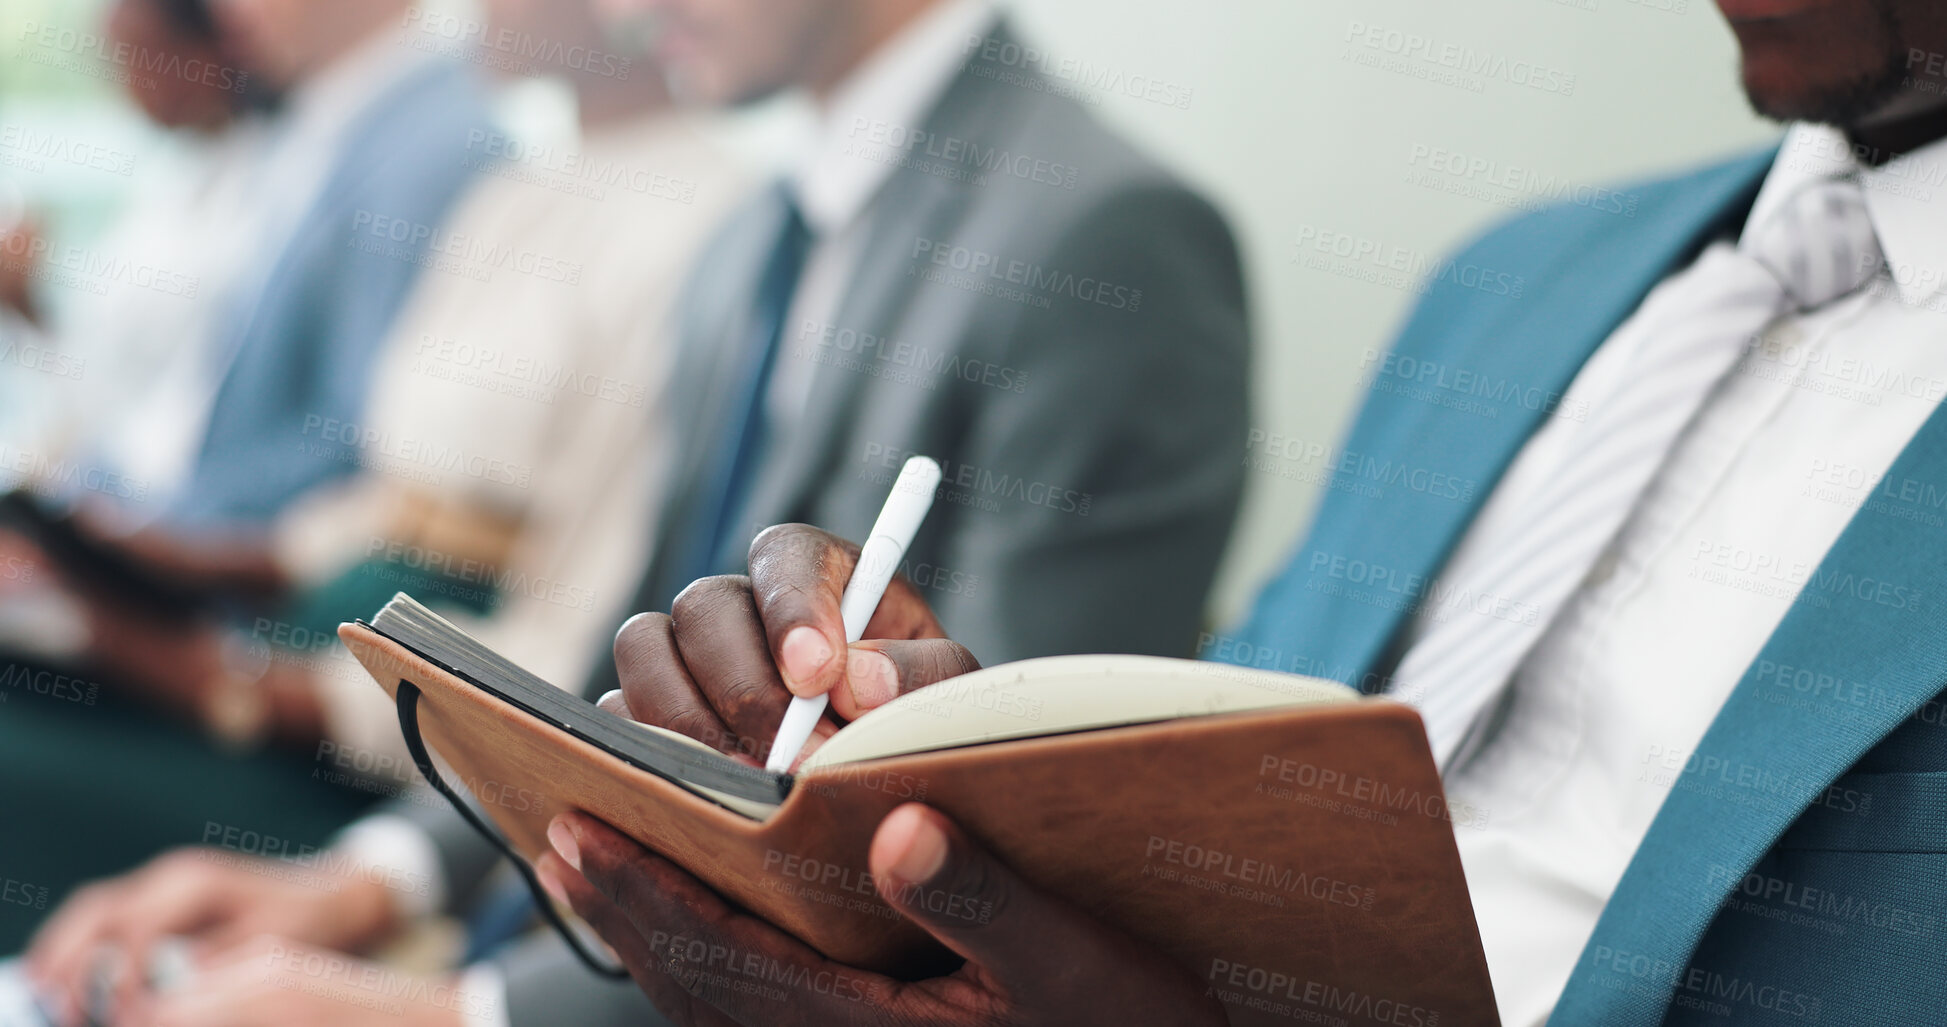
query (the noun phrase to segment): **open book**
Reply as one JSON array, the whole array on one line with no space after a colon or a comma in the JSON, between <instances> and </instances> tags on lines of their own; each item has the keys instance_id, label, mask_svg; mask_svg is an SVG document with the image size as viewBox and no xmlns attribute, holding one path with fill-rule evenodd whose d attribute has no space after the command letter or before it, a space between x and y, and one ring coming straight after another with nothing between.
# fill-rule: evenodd
<instances>
[{"instance_id":1,"label":"open book","mask_svg":"<svg viewBox=\"0 0 1947 1027\"><path fill-rule=\"evenodd\" d=\"M1216 664L1148 657L1110 655L1049 657L988 668L897 698L840 729L799 765L798 775L886 757L1017 739L1226 713L1355 701L1359 694L1341 683ZM372 628L514 706L534 714L648 772L759 821L771 817L790 794L794 777L748 766L695 739L661 727L618 718L520 668L412 598L400 593L372 620Z\"/></svg>"},{"instance_id":2,"label":"open book","mask_svg":"<svg viewBox=\"0 0 1947 1027\"><path fill-rule=\"evenodd\" d=\"M478 795L539 794L547 803L478 803L523 856L545 852L547 820L568 808L590 812L695 874L727 897L839 961L902 976L936 971L952 958L877 896L866 859L873 828L899 803L921 800L942 810L1031 881L1175 955L1230 1008L1232 1023L1492 1024L1495 1007L1452 832L1469 815L1447 808L1417 713L1327 681L1192 661L1126 656L1059 656L991 667L902 696L837 731L791 775L768 773L682 735L618 718L525 672L404 595L363 625L344 625L340 636L381 685L414 707L402 720Z\"/></svg>"}]
</instances>

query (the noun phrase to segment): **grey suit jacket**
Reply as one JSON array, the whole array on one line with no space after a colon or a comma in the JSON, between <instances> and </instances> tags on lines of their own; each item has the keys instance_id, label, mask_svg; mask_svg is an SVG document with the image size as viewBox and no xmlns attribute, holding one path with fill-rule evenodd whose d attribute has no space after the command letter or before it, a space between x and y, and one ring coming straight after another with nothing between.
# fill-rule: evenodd
<instances>
[{"instance_id":1,"label":"grey suit jacket","mask_svg":"<svg viewBox=\"0 0 1947 1027\"><path fill-rule=\"evenodd\" d=\"M942 462L946 481L906 565L951 634L986 664L1077 651L1190 655L1207 591L1239 502L1247 419L1248 328L1240 268L1231 234L1213 207L1043 82L972 56L926 120L926 136L868 206L869 239L831 325L787 325L778 360L810 363L811 401L802 421L778 429L761 463L739 534L745 541L766 525L802 520L862 540L906 455L924 453ZM721 444L713 437L744 369L738 365L758 276L779 229L780 208L770 196L735 217L701 259L681 312L679 353L665 407L679 447L662 524L674 524L698 503ZM552 941L506 957L513 1027L549 1022L571 1004L592 1023L647 1023L641 996L593 980ZM455 893L464 895L491 861L455 817L436 826ZM658 540L642 608L666 609L687 559ZM600 995L623 996L607 1019L583 1010Z\"/></svg>"}]
</instances>

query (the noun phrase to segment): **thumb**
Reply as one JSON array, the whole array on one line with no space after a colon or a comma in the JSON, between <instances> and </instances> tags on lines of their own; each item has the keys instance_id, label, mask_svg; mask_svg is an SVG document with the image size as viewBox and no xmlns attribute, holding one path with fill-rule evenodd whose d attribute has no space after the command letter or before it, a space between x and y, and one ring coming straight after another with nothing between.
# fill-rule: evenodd
<instances>
[{"instance_id":1,"label":"thumb","mask_svg":"<svg viewBox=\"0 0 1947 1027\"><path fill-rule=\"evenodd\" d=\"M845 684L831 692L834 711L847 720L852 720L904 693L980 669L979 663L965 647L948 639L922 639L910 641L875 640L856 643L849 649Z\"/></svg>"},{"instance_id":2,"label":"thumb","mask_svg":"<svg viewBox=\"0 0 1947 1027\"><path fill-rule=\"evenodd\" d=\"M870 868L881 897L948 947L1014 988L1032 988L1035 982L1047 981L1050 970L1068 965L1070 959L1097 951L1105 930L1072 907L1032 887L970 839L946 817L929 807L909 802L888 815L875 833L870 852Z\"/></svg>"}]
</instances>

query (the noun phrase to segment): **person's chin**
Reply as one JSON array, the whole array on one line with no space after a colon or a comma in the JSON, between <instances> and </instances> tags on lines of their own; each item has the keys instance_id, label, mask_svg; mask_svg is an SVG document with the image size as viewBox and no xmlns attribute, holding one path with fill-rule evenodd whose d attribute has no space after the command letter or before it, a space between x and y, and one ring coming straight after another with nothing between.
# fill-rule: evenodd
<instances>
[{"instance_id":1,"label":"person's chin","mask_svg":"<svg viewBox=\"0 0 1947 1027\"><path fill-rule=\"evenodd\" d=\"M1745 46L1741 70L1743 87L1754 111L1778 121L1810 121L1846 125L1873 112L1898 91L1903 75L1898 67L1880 66L1861 70L1860 66L1835 60L1839 56L1812 46Z\"/></svg>"}]
</instances>

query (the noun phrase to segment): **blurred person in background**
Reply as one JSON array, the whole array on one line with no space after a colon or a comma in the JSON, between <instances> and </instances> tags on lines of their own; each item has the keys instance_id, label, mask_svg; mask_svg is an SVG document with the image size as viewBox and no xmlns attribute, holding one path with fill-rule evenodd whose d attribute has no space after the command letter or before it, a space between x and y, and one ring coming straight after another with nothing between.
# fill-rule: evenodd
<instances>
[{"instance_id":1,"label":"blurred person in background","mask_svg":"<svg viewBox=\"0 0 1947 1027\"><path fill-rule=\"evenodd\" d=\"M230 704L279 692L289 699L255 704L246 724L223 717L226 732L331 742L319 749L323 783L290 791L286 801L303 802L344 787L345 769L383 764L410 773L392 705L354 662L303 643L330 638L337 621L365 615L402 587L440 605L482 637L552 680L580 681L607 646L642 568L666 429L655 415L667 366L669 309L698 245L738 194L739 173L698 116L675 110L661 74L622 36L611 38L585 1L488 0L483 36L541 57L498 62L491 51L463 55L514 73L561 78L575 94L579 141L542 148L484 129L468 141L469 160L483 172L439 230L460 249L509 254L507 261L436 261L422 276L385 344L359 430L394 442L368 455L356 474L308 490L273 522L268 547L246 559L247 541L223 546L225 562L270 561L293 593L274 638L302 643L270 661L257 682L226 678L214 639L182 639L170 661L186 678L200 666L200 690L239 689ZM302 998L265 985L262 974L220 975L181 1004L154 1013L200 1023L263 1015L263 1001L285 1011ZM94 924L122 911L127 887L109 882L76 895L68 920L38 947L57 966L83 956ZM356 921L364 907L312 887L285 915L332 907ZM353 1012L324 997L315 1002L332 1023ZM66 800L98 808L115 802L113 794L76 795ZM158 869L195 872L196 862L166 857ZM473 456L492 461L491 471L466 473ZM355 948L356 935L314 939ZM399 787L397 774L360 784ZM420 454L466 454L429 463Z\"/></svg>"},{"instance_id":2,"label":"blurred person in background","mask_svg":"<svg viewBox=\"0 0 1947 1027\"><path fill-rule=\"evenodd\" d=\"M329 640L339 622L368 615L398 590L439 606L501 652L551 681L581 681L610 640L643 566L668 441L658 413L668 361L671 308L697 249L741 192L739 168L710 136L704 115L676 110L659 70L606 31L584 1L485 0L485 36L542 56L509 62L505 71L561 78L575 95L580 138L562 145L525 144L499 132L483 132L469 142L470 157L484 172L439 233L488 258L437 262L421 280L382 353L369 405L356 429L377 440L356 474L309 490L275 520L263 553L291 596L276 616L298 640ZM300 689L315 703L260 704L253 730L311 742L321 737L409 765L392 705L343 650L328 644L313 660L274 658L253 689ZM207 666L202 689L238 688L217 666ZM274 642L253 629L251 643Z\"/></svg>"},{"instance_id":3,"label":"blurred person in background","mask_svg":"<svg viewBox=\"0 0 1947 1027\"><path fill-rule=\"evenodd\" d=\"M358 441L323 429L357 421L380 346L429 252L433 230L474 173L467 142L490 127L483 88L465 68L413 46L409 0L360 0L323 6L280 0L221 0L203 10L223 51L237 56L239 88L281 98L255 145L238 162L228 209L194 210L151 231L155 287L197 299L154 314L141 305L89 304L66 332L83 367L137 366L132 373L79 383L36 428L8 439L21 487L69 506L98 544L219 605L234 593L252 599L271 587L266 570L255 562L198 573L172 553L261 536L270 518L301 491L357 469ZM85 662L134 692L178 707L195 703L169 675L171 645L195 619L181 605L138 601L129 589L89 589L86 578L70 574L66 591L43 586L13 600L0 627L23 623L4 643L49 659ZM172 271L196 260L220 264L227 274L201 278Z\"/></svg>"},{"instance_id":4,"label":"blurred person in background","mask_svg":"<svg viewBox=\"0 0 1947 1027\"><path fill-rule=\"evenodd\" d=\"M65 417L56 437L91 433L103 447L135 443L117 437L115 419L144 393L162 387L156 378L172 363L205 359L226 297L238 286L256 246L261 185L253 171L264 159L269 112L277 98L238 64L235 48L219 31L205 0L120 0L109 9L104 28L110 44L127 48L141 59L175 60L199 73L128 75L121 79L125 94L151 123L173 132L184 153L165 168L145 168L128 206L98 251L168 275L100 281L101 295L88 300L49 303L48 290L78 284L49 262L53 245L30 212L14 211L0 228L0 322L17 342L57 348L79 374L35 375L14 371L0 385L7 402L0 419L9 448L30 444L51 418ZM0 475L15 471L11 458Z\"/></svg>"},{"instance_id":5,"label":"blurred person in background","mask_svg":"<svg viewBox=\"0 0 1947 1027\"><path fill-rule=\"evenodd\" d=\"M740 568L757 526L795 519L865 531L906 453L929 453L946 465L947 494L909 551L946 623L1008 659L1090 649L1187 655L1241 488L1241 465L1204 457L1244 446L1248 336L1240 268L1227 226L1209 204L1037 76L999 63L1018 44L1007 21L979 0L688 0L672 3L608 3L620 17L647 18L680 95L733 106L796 87L812 94L821 122L814 144L789 177L740 210L704 253L682 303L666 410L677 443L644 579L628 609L705 609L720 597L677 588L703 573ZM141 963L153 938L184 931L230 953L212 958L212 980L239 982L237 1004L289 1005L305 997L261 985L264 949L237 940L267 930L286 954L314 945L365 953L435 907L470 913L473 963L447 984L454 1002L408 1014L427 1024L654 1024L662 1021L638 991L589 976L557 938L541 935L503 945L493 851L448 810L404 801L358 823L331 852L343 901L326 907L310 889L268 881L260 865L218 866L196 850L175 853L54 916L30 957L44 982L71 993L92 947L118 942ZM222 1021L209 999L160 997L155 1023ZM761 739L724 737L718 746L762 758ZM604 657L586 692L613 687L613 663ZM365 1016L341 1002L330 1022L359 1023ZM1127 620L1099 616L1107 608L1143 611Z\"/></svg>"},{"instance_id":6,"label":"blurred person in background","mask_svg":"<svg viewBox=\"0 0 1947 1027\"><path fill-rule=\"evenodd\" d=\"M1947 259L1947 8L1934 0L1717 0L1741 53L1741 81L1755 110L1788 126L1780 143L1600 194L1628 203L1567 198L1489 229L1441 267L1493 267L1527 284L1519 304L1438 272L1384 358L1391 389L1372 382L1344 446L1368 459L1470 483L1465 496L1430 489L1332 489L1237 634L1215 638L1206 655L1268 669L1309 670L1417 705L1443 779L1441 817L1450 818L1499 1013L1507 1027L1942 1023L1947 1001L1947 874L1942 591L1947 588L1939 483L1947 479L1947 327L1941 320ZM582 813L557 818L537 873L599 929L649 994L684 1024L875 1027L1157 1023L1294 1022L1457 1023L1386 988L1346 989L1336 970L1364 954L1341 943L1270 968L1178 963L1017 874L939 812L909 805L882 819L868 861L876 893L966 962L947 976L899 981L842 965L728 903L684 870ZM643 646L617 708L653 725L763 730L789 698L767 667L792 662L779 640L812 629L842 645L837 598L851 552L816 528L783 526L675 646ZM909 590L890 591L875 617L893 636L859 644L896 661L900 691L926 686L973 664ZM761 965L765 981L848 980L847 989L737 987L736 967ZM858 693L857 661L831 660L814 692ZM1367 870L1402 888L1414 872L1404 854ZM1139 819L1142 795L1123 793L1113 815ZM1440 383L1409 390L1410 368L1437 370ZM1278 824L1280 812L1238 805L1237 816ZM627 629L654 639L668 626L648 617ZM1464 380L1522 387L1467 392ZM1365 774L1355 761L1317 774Z\"/></svg>"},{"instance_id":7,"label":"blurred person in background","mask_svg":"<svg viewBox=\"0 0 1947 1027\"><path fill-rule=\"evenodd\" d=\"M89 376L36 431L6 437L10 468L26 468L24 487L43 496L89 505L104 534L133 524L192 537L257 531L300 491L355 470L354 447L307 435L306 424L355 420L364 409L373 363L428 251L431 229L397 242L374 231L378 224L437 225L475 173L467 142L491 129L484 89L468 69L411 45L408 0L220 0L203 9L215 52L236 62L237 81L278 98L273 114L251 125L250 146L212 179L235 190L140 234L152 248L142 258L197 302L91 305L54 331L103 378ZM209 822L243 823L298 844L319 840L361 803L342 793L293 804L289 790L308 784L308 763L215 752L201 733L174 730L129 700L158 698L222 724L248 723L253 707L215 706L173 691L182 668L221 662L232 680L246 678L255 658L224 642L186 659L180 639L206 637L194 619L77 582L43 559L32 575L15 575L0 596L1 668L36 682L63 681L87 703L12 703L0 719L0 752L7 780L32 783L0 800L0 820L36 826L37 842L5 846L9 864L55 887L124 868L165 846L203 838ZM203 111L206 97L157 104L171 111ZM25 924L0 922L0 945L21 938ZM118 11L118 32L154 25ZM147 362L129 376L108 376L124 360ZM129 774L129 767L167 767L167 772ZM17 537L6 544L12 560L24 549ZM184 280L183 267L216 269ZM266 688L271 702L299 702Z\"/></svg>"}]
</instances>

